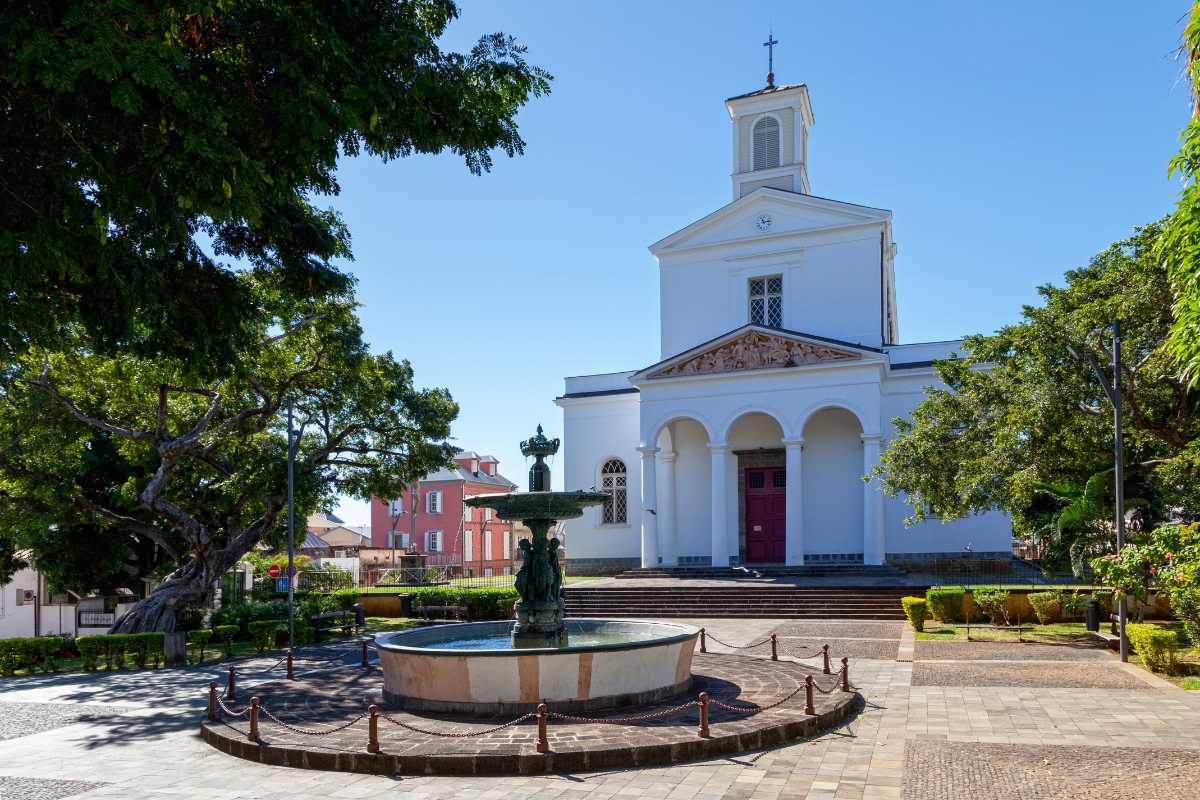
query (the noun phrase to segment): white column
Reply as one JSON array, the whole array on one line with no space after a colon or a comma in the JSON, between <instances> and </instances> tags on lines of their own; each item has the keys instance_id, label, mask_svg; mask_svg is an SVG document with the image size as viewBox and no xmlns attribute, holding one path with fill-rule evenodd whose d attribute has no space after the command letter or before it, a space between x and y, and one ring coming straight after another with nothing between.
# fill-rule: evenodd
<instances>
[{"instance_id":1,"label":"white column","mask_svg":"<svg viewBox=\"0 0 1200 800\"><path fill-rule=\"evenodd\" d=\"M885 541L884 498L877 478L872 477L870 481L864 484L864 564L873 565L880 565L884 563L886 550ZM878 434L863 434L862 439L864 446L864 474L869 475L872 469L878 462L880 453L882 436Z\"/></svg>"},{"instance_id":2,"label":"white column","mask_svg":"<svg viewBox=\"0 0 1200 800\"><path fill-rule=\"evenodd\" d=\"M674 451L658 454L658 461L662 466L662 486L659 494L658 521L661 550L662 565L678 565L678 542L675 475L675 467L677 455Z\"/></svg>"},{"instance_id":3,"label":"white column","mask_svg":"<svg viewBox=\"0 0 1200 800\"><path fill-rule=\"evenodd\" d=\"M729 556L727 508L727 456L730 446L724 442L708 444L711 454L711 558L713 567L729 565Z\"/></svg>"},{"instance_id":4,"label":"white column","mask_svg":"<svg viewBox=\"0 0 1200 800\"><path fill-rule=\"evenodd\" d=\"M786 500L785 535L786 539L785 560L786 565L802 565L804 561L802 489L802 461L801 457L803 438L783 439L786 450Z\"/></svg>"},{"instance_id":5,"label":"white column","mask_svg":"<svg viewBox=\"0 0 1200 800\"><path fill-rule=\"evenodd\" d=\"M659 565L658 558L659 553L656 510L657 502L656 475L656 460L655 455L659 450L655 447L637 448L641 456L641 500L642 568L654 568Z\"/></svg>"}]
</instances>

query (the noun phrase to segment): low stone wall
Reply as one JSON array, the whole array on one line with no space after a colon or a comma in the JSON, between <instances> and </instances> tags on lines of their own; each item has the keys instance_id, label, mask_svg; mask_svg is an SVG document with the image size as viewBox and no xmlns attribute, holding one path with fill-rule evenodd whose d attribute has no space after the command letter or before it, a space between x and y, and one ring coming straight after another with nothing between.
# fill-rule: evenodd
<instances>
[{"instance_id":1,"label":"low stone wall","mask_svg":"<svg viewBox=\"0 0 1200 800\"><path fill-rule=\"evenodd\" d=\"M412 595L413 593L398 592L393 594L386 594L372 593L359 595L358 602L363 604L365 616L372 617L399 618L405 617L402 599L402 594Z\"/></svg>"},{"instance_id":2,"label":"low stone wall","mask_svg":"<svg viewBox=\"0 0 1200 800\"><path fill-rule=\"evenodd\" d=\"M1010 588L1006 608L1014 625L1019 614L1022 623L1033 624L1037 622L1036 615L1032 606L1028 599L1028 594L1054 590L1051 588ZM1153 604L1146 609L1146 619L1166 620L1171 618L1169 603L1165 595L1154 598ZM964 595L962 613L971 615L972 621L978 620L985 621L986 617L975 604L972 592L968 589ZM1073 615L1064 615L1060 612L1054 621L1083 621L1083 614ZM1108 623L1108 611L1101 608L1101 625ZM1080 594L1090 598L1092 589L1081 589ZM1130 608L1131 616L1136 613L1136 609ZM1115 613L1115 604L1111 613Z\"/></svg>"},{"instance_id":3,"label":"low stone wall","mask_svg":"<svg viewBox=\"0 0 1200 800\"><path fill-rule=\"evenodd\" d=\"M629 570L638 568L642 565L640 559L636 557L628 558L585 558L575 559L567 558L563 567L567 581L573 576L578 577L611 576Z\"/></svg>"}]
</instances>

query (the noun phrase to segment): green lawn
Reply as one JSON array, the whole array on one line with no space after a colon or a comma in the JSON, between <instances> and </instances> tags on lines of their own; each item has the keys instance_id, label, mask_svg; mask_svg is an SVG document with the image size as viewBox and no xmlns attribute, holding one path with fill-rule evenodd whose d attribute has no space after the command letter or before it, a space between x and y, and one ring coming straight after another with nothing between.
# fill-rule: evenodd
<instances>
[{"instance_id":1,"label":"green lawn","mask_svg":"<svg viewBox=\"0 0 1200 800\"><path fill-rule=\"evenodd\" d=\"M1021 625L1020 639L1024 641L1055 643L1093 644L1098 640L1086 630L1085 624L1081 622L1072 622L1043 625ZM934 621L927 621L923 632L915 633L915 639L940 641L967 640L967 626L963 624L947 624ZM993 628L989 626L972 624L970 628L970 637L972 641L1018 641L1018 630L1015 624L1008 628Z\"/></svg>"}]
</instances>

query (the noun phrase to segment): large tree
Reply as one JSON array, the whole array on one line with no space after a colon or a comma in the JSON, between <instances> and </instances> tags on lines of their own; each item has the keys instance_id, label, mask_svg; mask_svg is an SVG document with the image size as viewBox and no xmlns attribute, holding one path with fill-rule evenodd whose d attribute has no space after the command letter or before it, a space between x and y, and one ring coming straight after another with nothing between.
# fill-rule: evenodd
<instances>
[{"instance_id":1,"label":"large tree","mask_svg":"<svg viewBox=\"0 0 1200 800\"><path fill-rule=\"evenodd\" d=\"M74 565L87 546L149 571L170 560L169 574L113 629L120 632L173 629L176 609L202 600L208 587L257 545L279 534L278 521L286 506L286 438L282 409L293 400L301 433L295 473L297 503L302 512L341 494L364 498L395 495L419 477L448 464L456 449L446 442L457 408L446 391L416 389L408 363L367 351L348 295L302 305L244 275L245 287L271 314L257 326L255 343L238 355L238 371L222 379L198 379L183 360L96 355L83 332L67 332L75 346L33 351L0 376L0 530L9 541L36 547L57 532L70 557L55 553L50 577L86 582L89 568L103 571L103 564ZM66 541L65 519L94 540ZM94 538L116 536L121 542L97 542Z\"/></svg>"},{"instance_id":2,"label":"large tree","mask_svg":"<svg viewBox=\"0 0 1200 800\"><path fill-rule=\"evenodd\" d=\"M1200 433L1200 394L1180 378L1165 344L1173 322L1170 285L1165 267L1156 254L1161 227L1151 224L1093 258L1088 266L1066 273L1066 286L1040 286L1043 305L1024 307L1022 322L1002 328L996 334L967 336L962 356L934 363L944 387L930 387L910 418L895 419L896 435L877 468L885 492L905 498L912 508L911 521L931 516L949 519L992 509L1012 513L1016 530L1028 532L1053 521L1085 526L1111 516L1113 453L1113 414L1089 363L1070 356L1069 343L1103 364L1111 362L1110 321L1120 318L1123 337L1122 372L1117 388L1123 398L1127 494L1142 499L1138 509L1149 526L1168 514L1190 518L1200 511L1200 492L1195 473ZM1112 547L1109 541L1092 541L1086 549Z\"/></svg>"},{"instance_id":3,"label":"large tree","mask_svg":"<svg viewBox=\"0 0 1200 800\"><path fill-rule=\"evenodd\" d=\"M530 98L548 91L549 74L523 61L524 48L501 34L484 37L468 55L442 51L436 44L458 12L451 0L31 0L13 0L0 8L0 364L39 348L71 347L81 334L100 355L171 358L182 369L226 377L252 346L270 312L234 268L215 259L239 259L260 285L295 301L337 296L350 286L332 260L349 256L347 231L335 213L315 207L313 198L337 193L336 160L365 151L386 159L451 149L476 173L488 169L494 148L513 155L523 150L514 115Z\"/></svg>"}]
</instances>

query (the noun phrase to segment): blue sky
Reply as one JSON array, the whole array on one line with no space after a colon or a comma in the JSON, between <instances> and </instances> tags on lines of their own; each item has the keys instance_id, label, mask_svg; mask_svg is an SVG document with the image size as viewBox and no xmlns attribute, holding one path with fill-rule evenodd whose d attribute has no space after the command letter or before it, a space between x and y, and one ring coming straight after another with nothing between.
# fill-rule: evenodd
<instances>
[{"instance_id":1,"label":"blue sky","mask_svg":"<svg viewBox=\"0 0 1200 800\"><path fill-rule=\"evenodd\" d=\"M1171 209L1178 186L1165 173L1190 107L1174 54L1188 2L1091 3L767 2L465 3L443 46L465 52L481 35L501 30L529 46L529 60L554 74L553 93L532 103L518 115L527 154L514 160L498 154L492 172L476 178L455 155L420 156L384 164L365 156L341 162L341 194L327 201L343 214L352 231L361 315L371 347L411 360L420 386L447 386L461 406L455 443L500 458L502 472L524 488L526 465L517 445L541 422L549 435L561 435L561 415L553 403L565 376L641 368L659 357L657 274L647 246L729 202L730 124L722 100L765 85L767 27L774 28L776 82L808 84L816 121L809 144L812 194L892 210L899 252L896 267L901 342L931 341L990 331L1019 319L1022 304L1038 302L1035 289ZM350 523L367 522L365 504L346 502L338 513Z\"/></svg>"}]
</instances>

